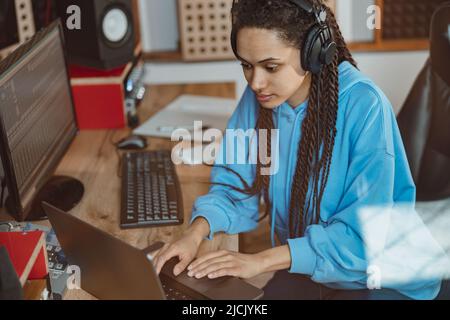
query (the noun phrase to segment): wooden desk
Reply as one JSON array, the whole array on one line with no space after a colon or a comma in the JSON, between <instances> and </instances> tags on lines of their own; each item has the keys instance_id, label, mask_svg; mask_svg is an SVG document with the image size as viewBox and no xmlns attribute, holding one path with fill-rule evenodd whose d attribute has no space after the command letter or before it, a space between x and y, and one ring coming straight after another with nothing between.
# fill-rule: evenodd
<instances>
[{"instance_id":1,"label":"wooden desk","mask_svg":"<svg viewBox=\"0 0 450 320\"><path fill-rule=\"evenodd\" d=\"M121 230L119 227L121 180L118 176L119 157L112 142L120 139L130 134L130 129L114 130L81 131L73 143L57 169L56 174L72 176L81 180L85 187L85 194L82 201L72 212L78 217L121 239L138 248L143 249L156 241L168 242L179 238L189 224L193 203L198 196L208 192L210 168L206 166L192 166L180 165L175 168L181 184L185 221L183 225L158 228L150 228ZM147 119L182 93L207 95L233 98L234 86L225 84L217 85L188 85L153 86L148 88L148 92L139 109L139 115L142 123ZM217 235L212 241L204 241L201 246L200 252L215 250L220 248L238 251L238 236ZM166 139L148 138L149 150L172 148L176 143ZM71 290L66 294L66 299L88 299L93 297L81 290Z\"/></svg>"},{"instance_id":2,"label":"wooden desk","mask_svg":"<svg viewBox=\"0 0 450 320\"><path fill-rule=\"evenodd\" d=\"M119 157L113 142L130 135L130 129L104 130L81 131L72 144L54 174L75 177L84 183L85 193L81 202L70 212L89 223L140 249L144 249L156 241L169 242L180 237L183 232L189 224L193 202L199 196L208 192L210 168L206 166L192 166L180 165L175 168L181 184L185 221L183 225L158 228L149 228L121 230L119 226L121 181L117 174L119 163ZM139 115L142 123L181 94L192 94L205 95L229 98L234 98L234 84L206 84L204 85L173 85L153 86L149 87L145 98L139 108ZM234 235L217 234L212 241L204 241L200 248L200 254L211 250L224 249L238 251L238 236ZM171 149L176 143L166 139L148 138L149 150L165 148ZM83 290L69 290L64 299L96 299ZM263 276L250 282L261 287L266 281L267 276ZM49 225L48 221L42 224Z\"/></svg>"}]
</instances>

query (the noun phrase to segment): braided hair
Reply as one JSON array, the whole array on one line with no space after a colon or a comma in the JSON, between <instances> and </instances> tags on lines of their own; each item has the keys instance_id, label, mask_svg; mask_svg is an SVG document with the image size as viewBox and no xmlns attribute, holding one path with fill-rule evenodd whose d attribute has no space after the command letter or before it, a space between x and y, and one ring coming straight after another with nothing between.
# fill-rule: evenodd
<instances>
[{"instance_id":1,"label":"braided hair","mask_svg":"<svg viewBox=\"0 0 450 320\"><path fill-rule=\"evenodd\" d=\"M335 17L331 10L326 6L327 20L337 45L337 51L330 65L324 66L321 73L312 75L308 106L305 117L302 123L302 137L299 143L296 166L291 189L289 212L289 222L290 238L302 236L307 226L311 224L317 224L320 220L320 204L328 178L336 134L336 125L338 106L338 65L345 60L357 67L341 33ZM240 0L235 2L231 13L234 33L245 27L264 29L276 31L279 37L288 44L301 50L307 32L315 22L315 17L287 0ZM269 188L270 180L268 175L261 175L261 169L263 165L258 157L256 167L256 176L253 184L249 185L241 178L244 185L243 190L234 186L232 188L248 195L262 195L266 206L264 217L268 216L271 209L269 198ZM256 129L268 131L269 136L267 140L267 155L271 155L271 130L274 129L273 111L260 106ZM324 0L310 0L314 6L324 6ZM315 208L316 201L310 202L311 197L318 201L319 207ZM317 132L317 121L320 121L320 132ZM320 112L316 113L316 106L320 103ZM315 187L311 190L310 186L313 181ZM319 93L319 88L323 90L323 95ZM319 185L314 182L321 180ZM321 155L317 152L322 149Z\"/></svg>"}]
</instances>

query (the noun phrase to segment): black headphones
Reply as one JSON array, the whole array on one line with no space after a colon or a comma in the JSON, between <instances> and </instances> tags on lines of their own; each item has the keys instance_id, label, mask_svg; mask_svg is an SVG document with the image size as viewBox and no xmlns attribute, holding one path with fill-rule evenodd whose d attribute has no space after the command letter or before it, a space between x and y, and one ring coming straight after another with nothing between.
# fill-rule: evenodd
<instances>
[{"instance_id":1,"label":"black headphones","mask_svg":"<svg viewBox=\"0 0 450 320\"><path fill-rule=\"evenodd\" d=\"M321 70L322 66L329 65L332 61L337 50L337 46L335 42L330 28L326 21L326 12L324 8L315 8L308 0L287 0L309 13L315 14L316 22L307 32L302 49L301 58L301 63L302 67L305 71L309 71L314 74L318 74ZM231 43L232 49L236 57L238 57L237 50L237 35L233 26L231 33ZM233 8L236 2L240 0L233 0Z\"/></svg>"}]
</instances>

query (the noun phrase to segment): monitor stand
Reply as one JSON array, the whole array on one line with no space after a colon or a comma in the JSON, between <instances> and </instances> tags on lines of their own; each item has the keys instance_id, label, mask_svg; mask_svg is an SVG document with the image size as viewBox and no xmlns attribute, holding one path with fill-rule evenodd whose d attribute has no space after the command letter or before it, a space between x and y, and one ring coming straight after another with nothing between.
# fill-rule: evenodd
<instances>
[{"instance_id":1,"label":"monitor stand","mask_svg":"<svg viewBox=\"0 0 450 320\"><path fill-rule=\"evenodd\" d=\"M82 199L84 192L84 186L81 181L71 177L63 176L52 176L47 182L39 191L35 196L32 204L28 213L25 217L25 221L34 221L48 219L41 205L43 201L47 202L57 208L67 212L76 206Z\"/></svg>"}]
</instances>

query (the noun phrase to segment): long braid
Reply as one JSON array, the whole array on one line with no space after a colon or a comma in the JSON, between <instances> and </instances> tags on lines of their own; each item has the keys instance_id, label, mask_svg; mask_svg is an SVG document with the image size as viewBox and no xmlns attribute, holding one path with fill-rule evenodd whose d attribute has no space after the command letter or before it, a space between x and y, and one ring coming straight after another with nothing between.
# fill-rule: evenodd
<instances>
[{"instance_id":1,"label":"long braid","mask_svg":"<svg viewBox=\"0 0 450 320\"><path fill-rule=\"evenodd\" d=\"M306 204L307 208L305 208L305 203L309 188L310 179L314 171L313 167L314 161L314 152L317 148L316 133L316 103L318 96L318 82L319 80L317 75L313 75L312 80L312 85L310 91L310 101L306 112L307 112L302 124L302 137L299 143L298 158L294 175L291 193L290 210L290 236L293 237L299 234L304 224L306 215L309 208L309 202Z\"/></svg>"},{"instance_id":2,"label":"long braid","mask_svg":"<svg viewBox=\"0 0 450 320\"><path fill-rule=\"evenodd\" d=\"M273 161L271 149L271 137L272 131L270 131L274 128L273 115L272 110L267 109L260 107L260 114L258 124L258 130L267 130L266 156L271 157ZM263 219L269 215L271 207L269 197L270 175L260 175L259 173L261 172L262 166L259 156L259 146L258 148L257 174L261 180L261 182L259 190L262 191L265 204L265 213L261 219ZM270 167L270 163L266 163L265 168ZM264 161L265 163L268 161Z\"/></svg>"},{"instance_id":3,"label":"long braid","mask_svg":"<svg viewBox=\"0 0 450 320\"><path fill-rule=\"evenodd\" d=\"M265 214L258 220L261 220L268 216L270 212L269 187L270 183L270 176L258 174L264 168L270 167L271 163L267 163L267 159L264 159L264 167L259 157L260 151L260 144L258 143L256 170L256 173L254 181L252 185L248 186L241 176L240 179L244 186L244 188L238 188L240 187L225 184L212 182L212 184L226 186L228 186L234 190L241 192L250 196L259 194L263 197L265 204ZM260 134L260 131L264 130L267 132L266 151L265 155L268 157L272 157L271 148L271 131L274 127L273 117L273 113L271 110L260 107L259 110L259 114L255 129L259 138ZM214 165L218 167L222 167L231 172L239 176L237 172L229 169L229 167Z\"/></svg>"},{"instance_id":4,"label":"long braid","mask_svg":"<svg viewBox=\"0 0 450 320\"><path fill-rule=\"evenodd\" d=\"M331 77L324 84L324 91L334 93L329 96L330 105L338 105L338 89L337 58L335 58L332 64L328 66ZM332 131L325 136L325 143L326 147L325 150L332 151L334 147L335 138L337 131L335 125L334 125ZM326 112L328 124L332 124L336 124L337 118L337 109L333 108L323 108L322 110ZM326 166L324 179L325 183L328 179L331 163L331 158L332 156L328 154L324 154L322 158L326 162ZM322 184L320 189L319 198L319 202L320 204L325 188L325 184ZM318 211L320 219L320 206Z\"/></svg>"}]
</instances>

